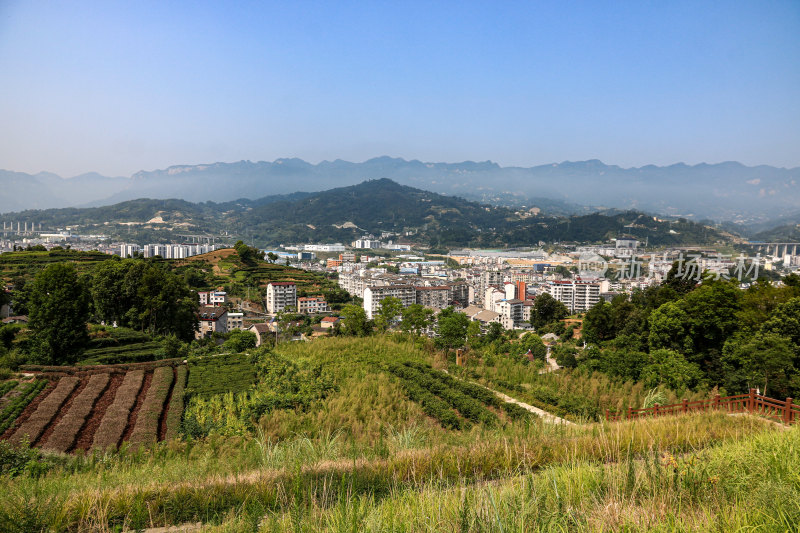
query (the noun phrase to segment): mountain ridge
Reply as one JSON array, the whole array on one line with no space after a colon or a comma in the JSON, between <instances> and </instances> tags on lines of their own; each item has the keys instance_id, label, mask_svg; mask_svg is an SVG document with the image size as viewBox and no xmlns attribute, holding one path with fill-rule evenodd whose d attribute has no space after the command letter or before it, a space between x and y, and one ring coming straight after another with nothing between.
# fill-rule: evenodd
<instances>
[{"instance_id":1,"label":"mountain ridge","mask_svg":"<svg viewBox=\"0 0 800 533\"><path fill-rule=\"evenodd\" d=\"M336 185L352 185L366 180L385 177L400 183L444 194L454 194L477 200L503 201L512 198L517 205L530 205L533 198L554 200L582 206L609 206L622 209L635 208L667 215L751 224L792 214L800 203L800 167L787 169L762 165L750 167L734 161L688 165L680 162L667 166L649 165L625 168L595 159L546 164L531 167L501 166L493 161L450 163L434 163L382 156L356 163L339 159L312 164L298 158L281 158L271 162L246 160L230 163L220 162L191 165L175 165L162 169L138 171L129 178L111 178L88 172L68 179L49 173L29 174L0 170L0 212L37 208L103 205L138 198L180 198L194 202L210 201L225 202L244 197L257 198L273 194L291 194L298 190L321 191Z\"/></svg>"},{"instance_id":2,"label":"mountain ridge","mask_svg":"<svg viewBox=\"0 0 800 533\"><path fill-rule=\"evenodd\" d=\"M45 229L77 225L83 233L103 233L115 239L145 243L172 240L176 234L189 233L213 237L241 236L261 246L307 242L350 242L367 232L379 235L385 232L406 237L421 245L435 248L472 246L477 247L537 246L539 242L604 242L620 236L630 236L656 244L684 245L729 242L730 238L712 227L685 220L666 220L636 211L608 210L604 212L567 216L546 216L533 213L529 210L487 205L452 195L445 195L397 183L387 177L313 193L302 192L219 203L211 202L195 203L180 199L137 199L109 206L90 208L72 208L26 211L14 214L14 220L42 223Z\"/></svg>"}]
</instances>

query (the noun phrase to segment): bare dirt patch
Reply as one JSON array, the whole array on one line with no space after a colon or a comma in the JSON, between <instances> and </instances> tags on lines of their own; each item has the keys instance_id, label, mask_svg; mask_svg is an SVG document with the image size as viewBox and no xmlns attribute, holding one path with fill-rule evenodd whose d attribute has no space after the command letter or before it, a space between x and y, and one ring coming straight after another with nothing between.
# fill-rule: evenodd
<instances>
[{"instance_id":1,"label":"bare dirt patch","mask_svg":"<svg viewBox=\"0 0 800 533\"><path fill-rule=\"evenodd\" d=\"M87 421L79 433L73 449L87 450L91 448L95 432L99 426L104 415L109 406L113 403L116 393L124 378L124 374L116 373L111 375L111 380L106 390L96 403L90 413Z\"/></svg>"}]
</instances>

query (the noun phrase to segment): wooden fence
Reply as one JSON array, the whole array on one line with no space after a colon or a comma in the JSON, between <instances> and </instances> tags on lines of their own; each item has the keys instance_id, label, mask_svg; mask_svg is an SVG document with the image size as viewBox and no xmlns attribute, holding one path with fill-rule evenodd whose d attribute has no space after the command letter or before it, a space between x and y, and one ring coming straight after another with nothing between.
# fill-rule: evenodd
<instances>
[{"instance_id":1,"label":"wooden fence","mask_svg":"<svg viewBox=\"0 0 800 533\"><path fill-rule=\"evenodd\" d=\"M748 394L721 397L718 395L711 399L696 401L689 401L684 399L681 403L661 406L657 404L653 407L636 409L628 407L627 412L620 411L615 413L606 409L606 419L612 421L627 419L634 419L652 416L674 415L684 413L715 411L719 410L731 413L749 413L766 417L784 424L793 424L800 419L800 405L793 404L793 398L788 398L784 401L773 399L756 393L756 389L751 389Z\"/></svg>"}]
</instances>

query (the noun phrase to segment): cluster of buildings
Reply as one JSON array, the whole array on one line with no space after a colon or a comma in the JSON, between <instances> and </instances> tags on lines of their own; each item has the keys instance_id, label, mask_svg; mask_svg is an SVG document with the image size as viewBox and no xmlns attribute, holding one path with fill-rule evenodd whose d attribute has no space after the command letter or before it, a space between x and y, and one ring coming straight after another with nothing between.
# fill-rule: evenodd
<instances>
[{"instance_id":1,"label":"cluster of buildings","mask_svg":"<svg viewBox=\"0 0 800 533\"><path fill-rule=\"evenodd\" d=\"M201 244L197 243L185 244L149 244L142 246L137 244L123 243L119 245L119 255L124 258L139 254L147 258L158 256L167 259L181 259L214 251L220 247L214 244Z\"/></svg>"},{"instance_id":2,"label":"cluster of buildings","mask_svg":"<svg viewBox=\"0 0 800 533\"><path fill-rule=\"evenodd\" d=\"M637 258L639 242L631 239L619 239L609 247L582 247L552 255L542 250L466 250L451 252L449 264L458 263L454 269L445 261L427 261L420 257L400 256L393 258L370 257L349 252L340 253L338 260L328 260L326 270L338 272L338 285L355 297L363 299L363 306L368 317L374 317L385 297L398 298L404 307L417 303L437 311L452 305L483 325L497 322L507 329L529 328L531 312L536 297L545 293L562 302L573 313L585 312L602 299L610 299L617 294L643 288L660 283L672 266L675 254L649 255L643 260Z\"/></svg>"}]
</instances>

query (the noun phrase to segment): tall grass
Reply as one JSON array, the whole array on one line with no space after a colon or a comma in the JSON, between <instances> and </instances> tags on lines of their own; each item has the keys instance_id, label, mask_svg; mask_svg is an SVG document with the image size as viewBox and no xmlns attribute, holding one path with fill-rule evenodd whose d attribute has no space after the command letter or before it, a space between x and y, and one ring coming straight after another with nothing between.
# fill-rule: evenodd
<instances>
[{"instance_id":1,"label":"tall grass","mask_svg":"<svg viewBox=\"0 0 800 533\"><path fill-rule=\"evenodd\" d=\"M140 462L99 463L81 472L60 471L38 478L22 476L11 481L0 503L0 522L21 520L19 507L22 500L30 502L28 509L41 514L45 529L88 528L98 524L135 528L198 521L218 523L235 516L262 517L271 513L283 519L296 511L304 524L309 509L325 510L346 504L348 514L357 511L350 505L378 506L381 500L421 489L448 491L464 485L501 485L514 478L560 466L563 470L553 470L558 476L577 468L587 472L605 472L610 462L625 465L626 461L641 461L669 450L675 457L771 431L770 423L747 417L732 418L718 413L642 421L595 425L582 428L550 428L538 424L518 429L517 435L476 438L471 445L440 445L425 449L399 450L370 458L334 434L306 441L301 439L279 444L265 440L250 445L247 459L256 469L236 469L241 464L229 451L242 448L242 442L232 444L225 440L207 444L213 449L179 450L158 460L147 461L142 455ZM574 505L571 489L556 478L562 505ZM227 458L205 472L197 466L204 461L211 467L210 456ZM600 483L602 474L596 474L591 486ZM640 497L647 493L642 489L635 493ZM636 464L636 477L642 469Z\"/></svg>"},{"instance_id":2,"label":"tall grass","mask_svg":"<svg viewBox=\"0 0 800 533\"><path fill-rule=\"evenodd\" d=\"M347 485L335 500L314 499L301 507L266 513L259 522L259 531L340 532L365 532L399 531L408 532L449 531L522 532L535 531L611 531L672 532L797 531L800 523L800 486L796 468L800 461L800 427L786 432L767 432L746 440L691 452L677 458L656 448L639 455L629 451L616 462L604 463L577 461L547 466L535 472L516 474L496 482L475 484L465 476L451 486L444 486L436 479L427 480L412 488L394 487L387 496L358 492L353 485ZM245 517L241 514L208 531L243 531L252 525L254 517Z\"/></svg>"}]
</instances>

